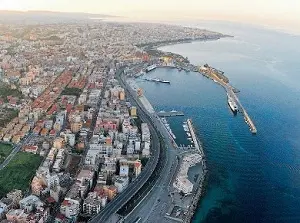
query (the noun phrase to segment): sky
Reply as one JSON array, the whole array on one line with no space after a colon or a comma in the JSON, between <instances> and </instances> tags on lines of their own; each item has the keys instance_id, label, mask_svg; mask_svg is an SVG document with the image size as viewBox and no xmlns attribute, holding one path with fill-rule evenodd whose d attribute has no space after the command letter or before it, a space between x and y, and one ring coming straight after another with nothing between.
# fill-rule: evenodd
<instances>
[{"instance_id":1,"label":"sky","mask_svg":"<svg viewBox=\"0 0 300 223\"><path fill-rule=\"evenodd\" d=\"M0 10L41 10L52 11L75 12L101 13L128 17L133 19L156 20L191 20L196 19L219 20L239 21L257 24L273 25L279 27L290 27L299 28L300 24L300 0L0 0Z\"/></svg>"}]
</instances>

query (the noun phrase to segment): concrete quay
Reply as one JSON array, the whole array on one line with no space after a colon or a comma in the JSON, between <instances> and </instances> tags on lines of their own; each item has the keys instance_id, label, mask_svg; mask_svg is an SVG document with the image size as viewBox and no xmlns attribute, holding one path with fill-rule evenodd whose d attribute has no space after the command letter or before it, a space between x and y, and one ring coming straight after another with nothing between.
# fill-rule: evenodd
<instances>
[{"instance_id":1,"label":"concrete quay","mask_svg":"<svg viewBox=\"0 0 300 223\"><path fill-rule=\"evenodd\" d=\"M187 122L188 126L192 139L193 140L195 149L199 151L200 154L203 155L203 151L201 147L200 149L201 146L199 144L194 130L191 119L188 119Z\"/></svg>"},{"instance_id":2,"label":"concrete quay","mask_svg":"<svg viewBox=\"0 0 300 223\"><path fill-rule=\"evenodd\" d=\"M180 111L169 111L171 112L159 111L161 112L157 112L157 115L161 117L169 117L180 116L184 116L184 113Z\"/></svg>"},{"instance_id":3,"label":"concrete quay","mask_svg":"<svg viewBox=\"0 0 300 223\"><path fill-rule=\"evenodd\" d=\"M215 82L221 85L226 91L235 101L239 108L239 109L244 116L245 121L249 127L249 131L250 130L252 134L256 134L257 132L256 126L250 117L246 110L243 106L235 92L236 92L236 89L230 85L231 84L225 82L221 79L215 74L210 72L206 72L205 70L201 70L200 68L199 72L204 76L211 79Z\"/></svg>"}]
</instances>

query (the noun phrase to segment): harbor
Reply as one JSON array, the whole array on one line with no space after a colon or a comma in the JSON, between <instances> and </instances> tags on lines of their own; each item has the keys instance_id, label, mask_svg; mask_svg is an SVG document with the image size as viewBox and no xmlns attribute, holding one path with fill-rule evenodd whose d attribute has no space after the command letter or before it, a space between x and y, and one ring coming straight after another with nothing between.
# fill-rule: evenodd
<instances>
[{"instance_id":1,"label":"harbor","mask_svg":"<svg viewBox=\"0 0 300 223\"><path fill-rule=\"evenodd\" d=\"M193 216L199 202L199 200L203 191L203 184L207 172L203 149L198 139L191 119L185 120L182 125L183 129L186 134L184 137L186 137L188 142L186 145L178 146L175 141L176 137L171 128L166 117L184 116L184 112L173 110L169 111L162 111L156 112L157 116L170 136L171 140L173 141L174 151L177 157L176 162L173 163L174 168L174 172L168 184L169 185L165 195L166 199L164 216L163 217L174 222L190 222ZM149 111L150 104L139 89L134 79L127 80L133 90L135 90L139 98ZM151 105L151 113L156 113ZM140 99L142 98L145 100L144 102ZM159 199L162 199L161 195Z\"/></svg>"},{"instance_id":2,"label":"harbor","mask_svg":"<svg viewBox=\"0 0 300 223\"><path fill-rule=\"evenodd\" d=\"M161 118L161 122L162 122L164 126L167 130L173 140L177 139L176 138L175 134L173 133L168 122L167 122L166 118Z\"/></svg>"},{"instance_id":3,"label":"harbor","mask_svg":"<svg viewBox=\"0 0 300 223\"><path fill-rule=\"evenodd\" d=\"M183 127L186 132L190 134L193 143L193 147L184 147L189 150L181 151L178 156L179 160L178 170L174 178L170 194L172 199L165 217L173 221L182 222L191 222L193 215L201 197L203 190L203 184L207 172L206 167L203 149L196 135L191 119L186 119L188 120L184 122Z\"/></svg>"},{"instance_id":4,"label":"harbor","mask_svg":"<svg viewBox=\"0 0 300 223\"><path fill-rule=\"evenodd\" d=\"M226 90L227 94L227 98L228 104L233 113L236 115L238 111L243 114L245 122L249 127L250 132L253 134L257 134L257 129L255 125L247 111L243 106L238 97L237 94L239 90L230 85L229 80L224 74L224 72L210 66L206 64L200 67L195 66L189 63L181 64L176 63L169 57L164 57L162 62L158 62L148 66L144 69L140 70L141 71L133 75L137 78L146 74L158 68L168 68L177 69L179 72L183 70L183 71L188 72L193 71L201 73L204 76L212 80L216 83L220 85ZM167 80L163 80L155 77L153 78L146 77L142 80L158 83L170 84L171 82ZM180 113L176 114L168 113L163 114L159 114L159 116L164 117L179 116L184 115Z\"/></svg>"}]
</instances>

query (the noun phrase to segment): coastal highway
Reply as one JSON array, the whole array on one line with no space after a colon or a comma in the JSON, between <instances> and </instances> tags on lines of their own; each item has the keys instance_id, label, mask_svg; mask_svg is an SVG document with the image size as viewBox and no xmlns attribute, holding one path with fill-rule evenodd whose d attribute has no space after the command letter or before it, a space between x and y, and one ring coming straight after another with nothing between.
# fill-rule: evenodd
<instances>
[{"instance_id":1,"label":"coastal highway","mask_svg":"<svg viewBox=\"0 0 300 223\"><path fill-rule=\"evenodd\" d=\"M176 158L178 153L172 142L173 140L163 124L162 123L156 113L150 115L151 122L155 127L157 131L159 131L163 138L166 148L165 152L166 154L164 166L160 175L158 178L156 183L146 196L132 212L128 214L125 218L125 223L132 223L136 218L141 217L141 222L150 222L148 223L157 222L171 222L164 217L171 201L170 192L171 185L175 176L175 174L178 168L178 159ZM131 88L127 86L132 95L137 95ZM138 102L139 104L139 99L136 99Z\"/></svg>"},{"instance_id":2,"label":"coastal highway","mask_svg":"<svg viewBox=\"0 0 300 223\"><path fill-rule=\"evenodd\" d=\"M9 163L20 150L24 144L25 144L31 140L34 136L32 133L28 135L24 140L19 143L15 145L11 153L10 154L5 160L1 165L0 163L0 170L1 170L6 167Z\"/></svg>"},{"instance_id":3,"label":"coastal highway","mask_svg":"<svg viewBox=\"0 0 300 223\"><path fill-rule=\"evenodd\" d=\"M172 142L173 140L165 127L160 120L156 113L150 114L148 112L151 122L155 128L161 135L163 137L166 148L165 151L165 158L164 165L158 178L155 184L146 196L135 208L131 213L127 215L124 222L132 223L136 219L139 217L143 217L140 222L169 222L164 216L168 208L171 201L170 192L171 185L175 176L175 174L178 168L178 159L176 158L178 153ZM139 99L137 98L136 93L127 83L122 76L122 83L126 84L126 88L130 93L140 107L143 108L141 104Z\"/></svg>"},{"instance_id":4,"label":"coastal highway","mask_svg":"<svg viewBox=\"0 0 300 223\"><path fill-rule=\"evenodd\" d=\"M146 110L139 102L135 96L129 92L128 96L130 101L137 105L139 112L139 116L142 121L148 123L151 136L151 155L145 167L140 175L120 194L113 200L109 203L107 205L100 213L90 220L90 222L95 223L104 223L108 220L110 216L114 214L128 202L139 190L148 180L155 169L159 160L160 156L160 141L157 133L153 124L151 120L152 120L151 116ZM129 88L123 80L119 79L120 84L126 89L128 90Z\"/></svg>"}]
</instances>

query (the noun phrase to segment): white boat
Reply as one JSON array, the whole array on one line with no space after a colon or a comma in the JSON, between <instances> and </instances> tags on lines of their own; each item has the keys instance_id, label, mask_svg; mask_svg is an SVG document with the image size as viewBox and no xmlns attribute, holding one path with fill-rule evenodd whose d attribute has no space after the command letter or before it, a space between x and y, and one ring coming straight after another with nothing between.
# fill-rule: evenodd
<instances>
[{"instance_id":1,"label":"white boat","mask_svg":"<svg viewBox=\"0 0 300 223\"><path fill-rule=\"evenodd\" d=\"M155 64L152 65L147 67L146 69L146 73L151 71L155 69L156 69L157 65Z\"/></svg>"},{"instance_id":2,"label":"white boat","mask_svg":"<svg viewBox=\"0 0 300 223\"><path fill-rule=\"evenodd\" d=\"M228 94L227 93L227 98L228 104L234 114L236 114L238 110L238 107L236 103L232 97Z\"/></svg>"}]
</instances>

